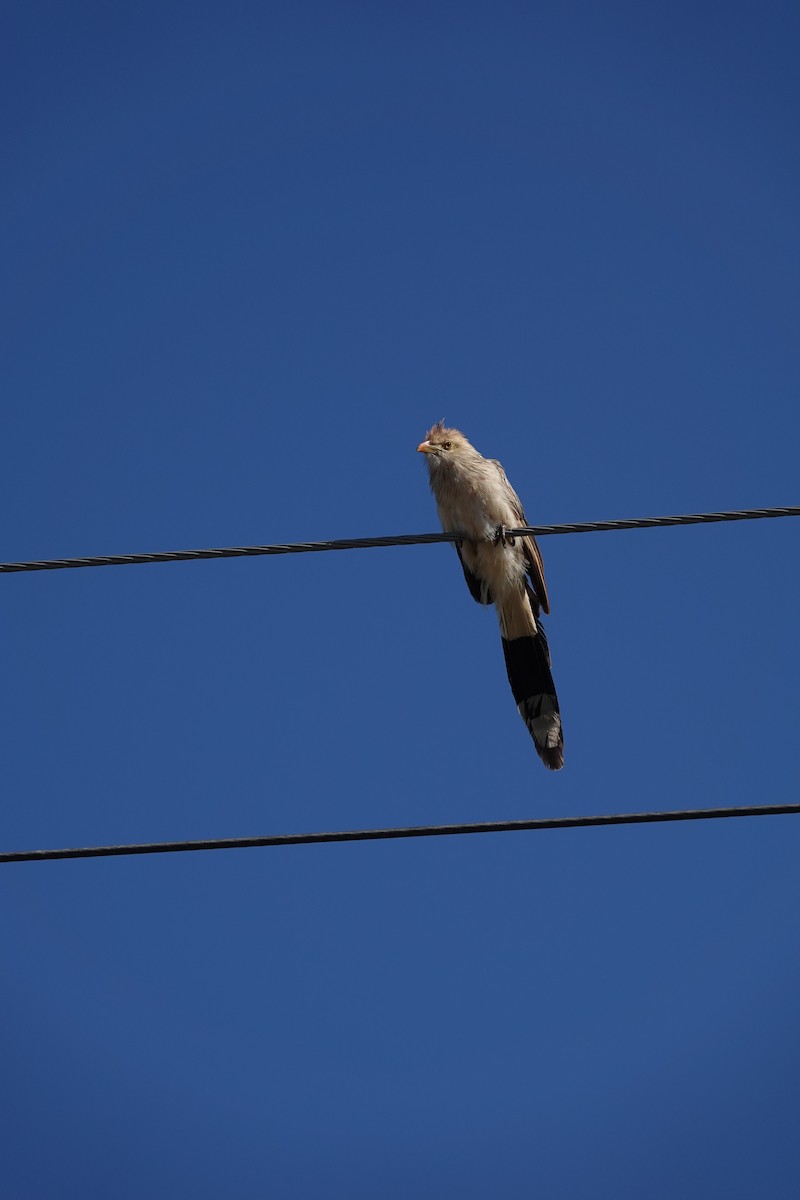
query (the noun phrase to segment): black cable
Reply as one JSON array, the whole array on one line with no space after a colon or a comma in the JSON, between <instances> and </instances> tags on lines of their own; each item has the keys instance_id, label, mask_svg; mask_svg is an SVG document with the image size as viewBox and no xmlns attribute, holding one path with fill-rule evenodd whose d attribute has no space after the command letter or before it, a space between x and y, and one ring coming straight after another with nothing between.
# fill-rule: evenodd
<instances>
[{"instance_id":1,"label":"black cable","mask_svg":"<svg viewBox=\"0 0 800 1200\"><path fill-rule=\"evenodd\" d=\"M80 848L51 849L0 853L0 863L171 853L207 850L237 849L337 842L371 841L423 837L562 829L602 826L644 824L694 820L800 814L800 803L769 805L563 817L525 820L307 833L252 837L97 846Z\"/></svg>"},{"instance_id":2,"label":"black cable","mask_svg":"<svg viewBox=\"0 0 800 1200\"><path fill-rule=\"evenodd\" d=\"M427 533L282 544L273 544L191 550L0 563L0 573L9 573L91 567L261 556L344 550L365 549L468 540L456 533ZM505 531L512 536L531 534L541 537L550 535L627 530L794 516L800 516L800 506L746 510L595 522L574 523L516 528Z\"/></svg>"}]
</instances>

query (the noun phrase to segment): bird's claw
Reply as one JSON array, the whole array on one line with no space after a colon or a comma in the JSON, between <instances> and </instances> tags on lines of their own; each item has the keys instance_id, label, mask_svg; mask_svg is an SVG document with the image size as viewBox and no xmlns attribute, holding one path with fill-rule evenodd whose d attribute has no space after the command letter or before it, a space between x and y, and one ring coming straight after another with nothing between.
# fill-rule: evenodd
<instances>
[{"instance_id":1,"label":"bird's claw","mask_svg":"<svg viewBox=\"0 0 800 1200\"><path fill-rule=\"evenodd\" d=\"M506 526L499 524L495 532L494 545L511 546L515 546L515 537L509 533Z\"/></svg>"}]
</instances>

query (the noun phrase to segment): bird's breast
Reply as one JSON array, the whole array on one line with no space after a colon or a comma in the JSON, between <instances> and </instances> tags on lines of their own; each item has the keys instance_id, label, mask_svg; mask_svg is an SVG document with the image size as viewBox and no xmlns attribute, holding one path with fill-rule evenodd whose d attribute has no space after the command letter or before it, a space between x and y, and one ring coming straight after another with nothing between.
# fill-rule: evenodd
<instances>
[{"instance_id":1,"label":"bird's breast","mask_svg":"<svg viewBox=\"0 0 800 1200\"><path fill-rule=\"evenodd\" d=\"M496 603L511 593L522 588L525 574L525 564L523 555L518 544L514 546L497 543L492 538L487 540L464 541L461 546L461 555L465 566L480 580L486 584L491 595Z\"/></svg>"}]
</instances>

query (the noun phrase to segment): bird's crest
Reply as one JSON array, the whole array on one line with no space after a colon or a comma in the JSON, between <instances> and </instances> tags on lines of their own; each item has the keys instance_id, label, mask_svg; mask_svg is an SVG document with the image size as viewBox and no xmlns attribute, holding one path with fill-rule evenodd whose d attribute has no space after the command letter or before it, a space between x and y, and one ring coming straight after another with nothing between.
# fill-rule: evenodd
<instances>
[{"instance_id":1,"label":"bird's crest","mask_svg":"<svg viewBox=\"0 0 800 1200\"><path fill-rule=\"evenodd\" d=\"M429 430L426 437L429 442L435 445L440 444L445 441L452 441L461 444L468 444L467 440L461 432L454 428L447 427L442 419Z\"/></svg>"}]
</instances>

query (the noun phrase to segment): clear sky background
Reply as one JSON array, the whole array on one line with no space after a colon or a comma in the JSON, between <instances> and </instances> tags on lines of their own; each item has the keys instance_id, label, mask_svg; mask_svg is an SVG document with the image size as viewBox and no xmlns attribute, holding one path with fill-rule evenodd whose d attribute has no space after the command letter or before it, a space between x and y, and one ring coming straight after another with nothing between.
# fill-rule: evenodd
<instances>
[{"instance_id":1,"label":"clear sky background","mask_svg":"<svg viewBox=\"0 0 800 1200\"><path fill-rule=\"evenodd\" d=\"M31 3L5 5L2 38L1 558L7 560L427 531L438 527L417 442L443 416L504 465L535 523L799 503L800 17L794 3L325 4ZM800 820L785 818L6 866L0 869L3 1191L7 1197L611 1197L795 1197L800 1156ZM798 801L798 521L542 539L553 610L548 627L566 734L566 768L556 776L542 769L509 694L494 615L473 604L449 546L2 577L2 849Z\"/></svg>"}]
</instances>

